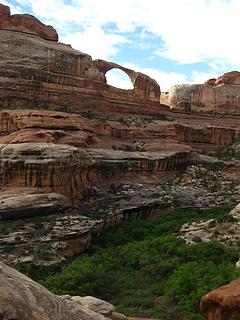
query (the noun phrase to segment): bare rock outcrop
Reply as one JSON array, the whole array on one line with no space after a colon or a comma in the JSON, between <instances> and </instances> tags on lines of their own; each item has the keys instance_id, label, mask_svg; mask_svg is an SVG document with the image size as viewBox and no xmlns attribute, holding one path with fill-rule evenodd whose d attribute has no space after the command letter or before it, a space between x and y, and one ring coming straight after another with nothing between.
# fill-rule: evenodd
<instances>
[{"instance_id":1,"label":"bare rock outcrop","mask_svg":"<svg viewBox=\"0 0 240 320\"><path fill-rule=\"evenodd\" d=\"M239 221L240 219L240 202L237 206L236 204L236 207L231 210L230 214L235 220Z\"/></svg>"},{"instance_id":2,"label":"bare rock outcrop","mask_svg":"<svg viewBox=\"0 0 240 320\"><path fill-rule=\"evenodd\" d=\"M145 75L114 63L101 60L94 60L88 55L73 49L71 46L54 41L47 41L41 36L36 36L29 33L13 32L11 28L2 26L0 29L0 71L1 76L0 87L0 105L11 106L17 106L37 104L40 105L46 105L50 108L69 108L75 110L88 110L97 109L104 113L110 109L116 113L119 109L119 104L122 104L123 109L131 107L144 110L143 106L148 106L153 109L159 107L160 88L156 81ZM105 74L110 70L115 68L124 71L129 77L133 84L133 90L123 90L108 85ZM13 21L27 21L35 18L16 15ZM111 101L117 101L116 106ZM127 102L128 106L123 105ZM2 24L4 24L4 18Z\"/></svg>"},{"instance_id":3,"label":"bare rock outcrop","mask_svg":"<svg viewBox=\"0 0 240 320\"><path fill-rule=\"evenodd\" d=\"M205 317L206 320L238 320L240 316L240 280L235 280L229 284L221 287L205 295L201 300L200 308Z\"/></svg>"},{"instance_id":4,"label":"bare rock outcrop","mask_svg":"<svg viewBox=\"0 0 240 320\"><path fill-rule=\"evenodd\" d=\"M173 102L178 105L176 111L159 103L161 92L159 84L148 76L114 63L101 60L93 60L89 55L57 41L57 33L50 27L44 25L34 17L27 15L11 15L8 7L0 5L0 186L2 206L0 207L1 219L17 219L21 217L39 214L50 214L39 230L37 225L26 224L17 230L11 230L10 226L5 233L0 236L0 256L9 261L3 247L12 244L17 248L11 256L11 262L21 259L18 249L29 241L33 249L35 242L49 247L52 262L74 256L87 248L91 240L91 231L94 227L98 233L108 226L114 225L129 217L155 217L162 207L178 205L194 206L204 207L202 202L195 199L202 186L198 189L198 178L195 179L197 190L188 189L189 197L175 197L179 192L179 186L170 194L166 195L165 189L160 186L162 198L154 195L160 184L175 178L176 171L184 171L190 164L203 164L210 167L230 167L234 176L238 169L238 160L230 163L200 158L193 152L214 150L219 147L234 143L240 138L240 119L238 115L231 115L232 107L224 114L217 117L213 114L193 113L192 103L196 100L196 106L204 110L219 110L216 101L222 103L227 95L238 94L238 72L224 75L223 79L212 80L203 85L179 87L173 93ZM128 75L133 85L133 90L123 90L107 85L106 73L113 68L122 70ZM212 199L207 192L201 195L207 206L209 202L226 203L236 203L235 186L227 201L224 187L224 196L216 193ZM130 186L126 190L118 191L119 185L139 185L142 191L132 190ZM24 257L25 261L40 261L34 252L29 249L28 256ZM219 92L219 99L212 103L215 92ZM47 219L53 216L54 221L51 225ZM104 208L100 207L102 203L109 203ZM71 210L61 212L70 206Z\"/></svg>"},{"instance_id":5,"label":"bare rock outcrop","mask_svg":"<svg viewBox=\"0 0 240 320\"><path fill-rule=\"evenodd\" d=\"M211 79L207 81L203 84L199 84L187 85L184 84L172 86L167 94L163 94L163 98L162 103L164 103L175 109L187 110L203 112L224 113L240 113L240 72L236 71L232 71L227 73L220 77L216 79Z\"/></svg>"},{"instance_id":6,"label":"bare rock outcrop","mask_svg":"<svg viewBox=\"0 0 240 320\"><path fill-rule=\"evenodd\" d=\"M216 119L205 115L204 119L198 116L185 117L167 118L171 116L166 114L165 118L157 120L153 117L145 118L143 116L120 118L112 118L106 114L105 119L94 113L73 114L68 112L61 112L42 110L27 110L6 110L0 111L0 143L4 144L13 143L45 143L68 144L73 146L87 148L85 147L111 149L113 145L117 148L126 145L130 145L133 149L143 149L146 151L157 151L161 150L184 151L191 148L198 149L198 144L209 149L215 146L230 144L237 140L240 136L240 119L236 118L231 118L219 117ZM143 148L139 145L144 144Z\"/></svg>"},{"instance_id":7,"label":"bare rock outcrop","mask_svg":"<svg viewBox=\"0 0 240 320\"><path fill-rule=\"evenodd\" d=\"M20 219L23 217L39 215L45 215L62 211L70 207L71 203L68 198L58 194L52 193L35 193L31 194L22 192L17 193L18 190L15 189L14 193L12 192L1 192L0 197L0 220L5 220L13 218L16 219Z\"/></svg>"},{"instance_id":8,"label":"bare rock outcrop","mask_svg":"<svg viewBox=\"0 0 240 320\"><path fill-rule=\"evenodd\" d=\"M162 172L185 168L191 161L191 152L176 152L172 151L160 152L128 152L117 150L91 149L76 148L68 145L64 145L48 143L23 143L19 144L0 145L0 166L1 178L0 183L6 188L31 188L44 190L46 193L52 192L65 195L72 200L76 200L82 197L86 189L93 184L110 183L116 179L130 177L134 177L138 178L142 175L150 175L155 174L156 176Z\"/></svg>"},{"instance_id":9,"label":"bare rock outcrop","mask_svg":"<svg viewBox=\"0 0 240 320\"><path fill-rule=\"evenodd\" d=\"M23 320L27 319L32 320L101 320L109 319L114 311L115 308L112 306L110 311L109 307L102 312L102 309L98 310L91 305L79 302L77 298L84 300L84 298L79 297L67 298L55 295L29 278L13 269L0 262L0 318L3 320L16 319ZM98 305L110 305L104 301L98 300ZM120 314L117 320L121 320Z\"/></svg>"},{"instance_id":10,"label":"bare rock outcrop","mask_svg":"<svg viewBox=\"0 0 240 320\"><path fill-rule=\"evenodd\" d=\"M38 36L44 39L52 41L58 41L58 35L56 31L53 27L45 25L36 18L34 16L26 14L17 14L11 15L10 10L10 8L1 4L0 5L0 30L8 30L16 32L20 32Z\"/></svg>"}]
</instances>

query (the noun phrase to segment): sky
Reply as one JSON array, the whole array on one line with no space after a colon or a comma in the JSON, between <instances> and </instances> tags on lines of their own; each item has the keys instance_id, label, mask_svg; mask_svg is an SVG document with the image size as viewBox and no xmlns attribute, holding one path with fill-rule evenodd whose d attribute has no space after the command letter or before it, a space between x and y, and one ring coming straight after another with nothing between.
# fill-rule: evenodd
<instances>
[{"instance_id":1,"label":"sky","mask_svg":"<svg viewBox=\"0 0 240 320\"><path fill-rule=\"evenodd\" d=\"M102 59L115 62L131 69L144 73L156 80L160 85L162 91L167 91L172 84L202 83L208 79L217 77L228 71L240 70L240 45L239 36L240 0L0 0L0 3L10 6L12 13L26 13L34 15L44 23L54 26L60 36L60 41L69 44L74 48L91 55L93 59ZM123 88L129 88L128 77L115 72L108 76L108 83Z\"/></svg>"}]
</instances>

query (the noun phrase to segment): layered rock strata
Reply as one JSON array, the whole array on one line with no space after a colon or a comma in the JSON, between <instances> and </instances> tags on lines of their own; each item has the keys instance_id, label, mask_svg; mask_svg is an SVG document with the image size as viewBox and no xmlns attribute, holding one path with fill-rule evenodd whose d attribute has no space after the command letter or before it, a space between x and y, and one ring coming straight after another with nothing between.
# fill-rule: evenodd
<instances>
[{"instance_id":1,"label":"layered rock strata","mask_svg":"<svg viewBox=\"0 0 240 320\"><path fill-rule=\"evenodd\" d=\"M24 189L16 190L15 188L14 192L1 192L0 197L0 220L4 220L13 218L16 219L20 219L23 217L41 215L46 215L57 212L65 210L71 205L69 199L60 194L52 193L29 193L28 194L29 190L23 193ZM31 189L30 192L34 192ZM20 191L18 195L18 191Z\"/></svg>"},{"instance_id":2,"label":"layered rock strata","mask_svg":"<svg viewBox=\"0 0 240 320\"><path fill-rule=\"evenodd\" d=\"M181 208L185 210L194 210L198 212L216 205L221 206L225 205L232 206L238 202L240 191L237 178L232 179L230 171L229 178L221 170L227 165L219 161L202 159L206 166L214 168L220 167L218 171L213 171L200 166L191 166L181 175L177 177L177 173L166 171L157 184L155 175L146 184L146 177L142 176L142 182L134 183L134 178L129 179L127 183L118 185L116 180L109 186L92 187L88 189L85 198L75 208L71 208L69 212L53 213L49 216L33 217L19 220L1 221L0 240L0 257L2 261L13 264L18 263L52 264L63 261L84 251L91 243L92 234L99 234L108 228L116 225L128 219L136 218L138 219L155 218L163 214L167 214L175 208ZM216 226L206 231L207 222L203 225L187 225L182 231L184 239L188 242L196 235L204 241L214 237L216 227L220 234L218 240L225 244L238 244L239 226L235 223L226 223L220 227ZM226 234L227 228L234 229L234 235ZM8 191L1 194L8 194Z\"/></svg>"},{"instance_id":3,"label":"layered rock strata","mask_svg":"<svg viewBox=\"0 0 240 320\"><path fill-rule=\"evenodd\" d=\"M240 72L232 71L216 79L211 79L207 81L203 84L185 85L176 85L170 88L169 92L163 94L161 102L168 105L172 108L204 112L221 113L240 113Z\"/></svg>"},{"instance_id":4,"label":"layered rock strata","mask_svg":"<svg viewBox=\"0 0 240 320\"><path fill-rule=\"evenodd\" d=\"M38 110L5 110L0 112L0 143L44 142L48 143L67 144L80 147L85 147L111 149L115 146L117 148L128 145L139 149L142 142L145 151L161 150L176 151L194 149L204 148L204 146L209 149L214 147L233 143L240 138L240 118L229 118L220 117L216 119L211 117L206 117L202 119L198 116L174 118L167 115L162 115L163 119L159 119L152 117L136 117L116 118L108 116L104 119L93 113L85 114L74 114L63 112L58 112Z\"/></svg>"},{"instance_id":5,"label":"layered rock strata","mask_svg":"<svg viewBox=\"0 0 240 320\"><path fill-rule=\"evenodd\" d=\"M46 192L53 192L62 194L73 200L81 198L89 185L106 183L110 184L112 180L142 175L157 175L162 172L184 168L191 163L191 152L130 152L96 149L85 149L64 145L32 143L0 145L0 167L1 177L0 184L6 188L31 188L44 190Z\"/></svg>"},{"instance_id":6,"label":"layered rock strata","mask_svg":"<svg viewBox=\"0 0 240 320\"><path fill-rule=\"evenodd\" d=\"M145 75L123 67L114 63L108 62L101 60L94 60L88 55L73 49L68 45L57 42L57 35L51 27L42 25L36 18L26 15L15 15L11 16L8 8L1 5L0 12L1 16L0 33L0 40L1 44L0 53L0 71L1 75L0 88L0 105L8 106L38 103L39 104L46 104L50 107L67 107L80 110L95 109L97 104L102 111L109 105L106 99L122 101L135 105L140 102L143 103L154 103L159 104L160 92L160 88L156 81ZM129 76L133 84L134 89L130 90L122 90L107 85L105 74L113 68L121 69ZM113 109L117 107L112 105Z\"/></svg>"},{"instance_id":7,"label":"layered rock strata","mask_svg":"<svg viewBox=\"0 0 240 320\"><path fill-rule=\"evenodd\" d=\"M52 27L46 26L33 17L26 15L11 15L8 7L0 5L0 179L1 203L0 212L3 225L1 238L1 257L12 262L18 262L23 248L28 243L32 243L23 258L25 262L38 262L42 259L59 262L84 250L90 243L92 230L99 232L130 217L153 217L161 213L163 209L177 207L193 207L200 210L213 204L236 204L236 193L235 182L219 174L211 176L212 180L205 181L205 188L197 173L192 180L191 188L176 177L176 172L184 172L191 164L202 165L211 170L222 168L233 175L238 175L239 167L239 160L224 162L197 155L195 152L214 150L222 146L235 143L240 137L240 119L238 115L231 115L232 110L216 118L214 114L193 113L188 107L181 110L168 107L160 104L160 87L156 81L147 76L111 62L100 60L93 60L90 56L57 41L57 34ZM113 68L120 69L128 75L133 84L133 90L123 90L107 85L106 73ZM239 82L239 74L234 72L204 85L212 90L225 86L237 89ZM11 229L12 223L6 220L32 216L32 223L25 219L22 225ZM213 108L208 94L206 100L206 110ZM44 247L40 254L34 249L36 242ZM34 216L48 214L41 223ZM226 183L223 187L215 182L218 179ZM184 99L189 99L189 91L183 93ZM49 256L42 258L48 246ZM216 188L211 196L209 187ZM231 194L225 190L232 185ZM169 191L163 189L168 184ZM128 184L127 191L122 189ZM18 249L11 251L10 246Z\"/></svg>"}]
</instances>

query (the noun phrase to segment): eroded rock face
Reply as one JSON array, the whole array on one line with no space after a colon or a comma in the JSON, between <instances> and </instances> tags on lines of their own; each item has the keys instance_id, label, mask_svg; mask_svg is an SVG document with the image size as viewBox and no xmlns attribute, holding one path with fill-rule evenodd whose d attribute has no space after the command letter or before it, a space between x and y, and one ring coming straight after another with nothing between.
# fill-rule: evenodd
<instances>
[{"instance_id":1,"label":"eroded rock face","mask_svg":"<svg viewBox=\"0 0 240 320\"><path fill-rule=\"evenodd\" d=\"M168 94L164 94L162 102L168 105L172 108L204 112L223 113L240 113L240 73L237 71L232 71L216 79L211 79L207 81L203 84L185 85L176 85L171 87Z\"/></svg>"},{"instance_id":2,"label":"eroded rock face","mask_svg":"<svg viewBox=\"0 0 240 320\"><path fill-rule=\"evenodd\" d=\"M0 145L0 166L1 178L0 183L8 188L17 188L24 187L44 190L46 192L53 192L63 194L72 200L81 198L88 186L106 181L110 181L119 178L134 176L141 174L146 175L157 174L164 171L168 171L186 167L191 161L191 152L183 152L125 152L116 150L90 149L85 149L64 145L34 143L24 143L20 144Z\"/></svg>"},{"instance_id":3,"label":"eroded rock face","mask_svg":"<svg viewBox=\"0 0 240 320\"><path fill-rule=\"evenodd\" d=\"M29 320L57 320L55 319L64 320L105 320L109 318L103 316L101 310L97 311L90 306L89 307L85 304L79 303L76 298L85 299L80 297L68 298L57 296L52 293L26 276L0 262L0 318L3 320L17 319L22 320L28 319ZM110 316L115 309L112 305L112 309L107 312L106 316ZM111 305L103 301L102 300L100 305Z\"/></svg>"},{"instance_id":4,"label":"eroded rock face","mask_svg":"<svg viewBox=\"0 0 240 320\"><path fill-rule=\"evenodd\" d=\"M238 320L240 316L240 280L235 280L229 284L221 287L205 295L201 300L200 308L205 317L206 320Z\"/></svg>"},{"instance_id":5,"label":"eroded rock face","mask_svg":"<svg viewBox=\"0 0 240 320\"><path fill-rule=\"evenodd\" d=\"M29 34L36 35L44 39L52 41L58 41L58 35L56 31L53 27L45 25L38 20L38 19L33 16L26 14L17 14L11 15L10 10L10 8L1 4L0 5L0 30L10 30L12 31L25 33Z\"/></svg>"},{"instance_id":6,"label":"eroded rock face","mask_svg":"<svg viewBox=\"0 0 240 320\"><path fill-rule=\"evenodd\" d=\"M0 220L5 220L13 218L16 219L20 219L23 217L39 215L45 215L57 212L62 211L70 207L71 204L68 198L67 198L62 195L51 193L46 194L40 193L28 194L29 191L25 193L20 191L18 195L17 190L15 188L15 192L1 192L0 199Z\"/></svg>"},{"instance_id":7,"label":"eroded rock face","mask_svg":"<svg viewBox=\"0 0 240 320\"><path fill-rule=\"evenodd\" d=\"M214 150L218 147L233 143L240 138L240 118L236 115L222 115L218 117L171 109L159 103L160 87L155 81L147 76L111 62L100 60L94 60L87 54L75 50L70 46L57 42L48 26L43 25L31 16L19 15L11 15L8 7L1 6L0 43L0 186L2 206L0 210L6 227L5 233L0 235L0 255L4 261L34 263L49 263L60 262L85 250L91 241L91 230L99 232L130 217L156 217L161 211L175 206L201 208L213 204L235 204L237 191L234 182L230 195L225 191L232 181L225 181L225 176L217 174L214 181L205 181L205 185L216 188L215 180L220 179L225 186L217 186L218 190L210 196L208 188L203 187L196 174L187 185L176 177L176 171L183 171L189 166L193 164L226 169L231 166L232 174L237 175L239 160L227 163L197 155L193 152ZM134 86L133 90L123 90L109 86L106 82L106 73L113 68L121 69L129 76ZM25 222L16 230L11 230L11 225L6 219L17 219L21 216L41 214L42 209L47 216L40 226L36 223ZM224 86L238 88L238 74L234 73L217 82L212 80L204 86L211 90ZM34 246L34 242L49 250L49 256L44 260ZM185 87L180 93L182 101L187 101L192 87ZM21 246L30 245L25 257L20 256ZM10 243L14 248L11 255L4 250ZM208 95L207 106L211 108ZM168 192L164 189L167 184ZM71 203L71 208L66 211Z\"/></svg>"},{"instance_id":8,"label":"eroded rock face","mask_svg":"<svg viewBox=\"0 0 240 320\"><path fill-rule=\"evenodd\" d=\"M137 105L140 109L139 103L150 105L159 106L160 88L156 81L145 75L123 67L114 63L108 62L101 60L94 60L88 55L73 49L68 45L52 41L47 41L41 37L37 37L30 34L10 31L7 27L2 27L0 31L0 72L1 76L0 87L0 105L10 106L29 105L36 104L46 105L50 108L68 108L78 110L89 110L98 108L103 113L110 108L116 113L119 105L115 105L110 101L127 102L131 104ZM123 70L130 78L135 89L129 90L123 90L107 85L105 76L106 72L115 68ZM20 19L25 21L23 16L14 19Z\"/></svg>"},{"instance_id":9,"label":"eroded rock face","mask_svg":"<svg viewBox=\"0 0 240 320\"><path fill-rule=\"evenodd\" d=\"M173 118L168 115L162 116L165 120L159 120L153 117L144 118L143 116L121 118L117 118L106 115L105 117L92 113L73 114L65 112L57 112L42 110L4 110L0 112L0 144L30 142L66 144L79 147L85 147L111 149L114 146L119 147L119 142L123 145L130 144L132 148L154 151L160 150L173 151L183 151L198 148L198 144L205 144L208 149L215 146L230 144L237 140L240 136L240 119L219 117L216 119L212 117L204 117L204 119L196 116Z\"/></svg>"}]
</instances>

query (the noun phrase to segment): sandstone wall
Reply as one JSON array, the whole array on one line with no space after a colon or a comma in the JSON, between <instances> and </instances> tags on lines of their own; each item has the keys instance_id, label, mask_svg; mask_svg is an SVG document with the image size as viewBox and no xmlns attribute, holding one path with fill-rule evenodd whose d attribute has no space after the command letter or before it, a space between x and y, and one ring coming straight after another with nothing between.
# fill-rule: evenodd
<instances>
[{"instance_id":1,"label":"sandstone wall","mask_svg":"<svg viewBox=\"0 0 240 320\"><path fill-rule=\"evenodd\" d=\"M78 109L87 109L93 104L99 103L99 96L103 102L105 98L108 99L135 103L152 103L159 106L160 88L156 81L145 75L123 67L117 64L101 60L94 60L88 55L73 49L68 45L57 42L57 33L52 27L46 26L32 16L26 15L15 15L11 16L9 8L1 5L0 10L1 23L0 24L0 40L1 44L0 51L0 105L11 106L26 104L46 104L50 107L72 107ZM106 72L114 68L121 69L129 76L135 89L129 90L122 90L107 85L105 76Z\"/></svg>"},{"instance_id":2,"label":"sandstone wall","mask_svg":"<svg viewBox=\"0 0 240 320\"><path fill-rule=\"evenodd\" d=\"M170 88L168 93L163 94L163 99L161 99L161 103L169 105L172 108L197 111L203 112L210 111L214 113L240 113L240 77L239 72L230 72L217 79L212 79L208 81L203 84L185 85L176 85Z\"/></svg>"},{"instance_id":3,"label":"sandstone wall","mask_svg":"<svg viewBox=\"0 0 240 320\"><path fill-rule=\"evenodd\" d=\"M184 168L191 163L191 154L188 152L157 152L153 153L141 152L126 152L96 149L85 149L77 148L66 145L21 143L23 144L0 145L0 184L6 188L31 188L63 194L72 200L76 200L82 197L87 188L95 184L103 184L107 182L109 185L113 180L134 176L140 178L141 175L156 175L160 172L174 170Z\"/></svg>"}]
</instances>

